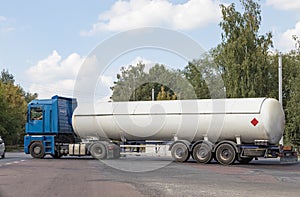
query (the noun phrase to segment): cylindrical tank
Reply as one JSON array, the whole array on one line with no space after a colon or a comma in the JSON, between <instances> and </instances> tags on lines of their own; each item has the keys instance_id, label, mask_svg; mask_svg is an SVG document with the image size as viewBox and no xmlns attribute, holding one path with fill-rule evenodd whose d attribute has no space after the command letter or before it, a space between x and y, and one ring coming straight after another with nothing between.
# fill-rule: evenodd
<instances>
[{"instance_id":1,"label":"cylindrical tank","mask_svg":"<svg viewBox=\"0 0 300 197\"><path fill-rule=\"evenodd\" d=\"M95 137L101 139L122 140L160 140L171 141L175 138L187 140L191 142L206 138L212 142L216 142L224 140L236 140L236 137L240 137L242 143L252 143L256 140L267 140L271 144L277 144L283 134L285 121L283 109L277 100L269 98L244 98L242 99L212 99L190 100L160 101L117 102L112 102L89 104L81 104L74 110L72 124L75 132L82 138Z\"/></svg>"}]
</instances>

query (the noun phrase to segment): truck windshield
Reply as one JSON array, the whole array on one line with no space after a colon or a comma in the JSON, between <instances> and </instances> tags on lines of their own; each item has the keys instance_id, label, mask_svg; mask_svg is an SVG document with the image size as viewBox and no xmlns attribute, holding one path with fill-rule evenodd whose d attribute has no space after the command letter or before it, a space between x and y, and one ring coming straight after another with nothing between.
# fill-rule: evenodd
<instances>
[{"instance_id":1,"label":"truck windshield","mask_svg":"<svg viewBox=\"0 0 300 197\"><path fill-rule=\"evenodd\" d=\"M43 118L43 112L42 107L32 107L30 110L30 120L42 120Z\"/></svg>"}]
</instances>

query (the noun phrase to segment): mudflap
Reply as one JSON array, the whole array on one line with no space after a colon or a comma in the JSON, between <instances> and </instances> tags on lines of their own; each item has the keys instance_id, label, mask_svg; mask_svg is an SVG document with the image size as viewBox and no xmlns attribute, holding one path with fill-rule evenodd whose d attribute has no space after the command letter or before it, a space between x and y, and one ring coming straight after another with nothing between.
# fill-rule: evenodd
<instances>
[{"instance_id":1,"label":"mudflap","mask_svg":"<svg viewBox=\"0 0 300 197\"><path fill-rule=\"evenodd\" d=\"M120 147L118 145L110 143L111 144L108 144L106 148L107 148L107 159L116 159L120 158Z\"/></svg>"},{"instance_id":2,"label":"mudflap","mask_svg":"<svg viewBox=\"0 0 300 197\"><path fill-rule=\"evenodd\" d=\"M298 161L298 156L297 152L283 152L283 154L281 154L280 161L281 164L290 164L297 163Z\"/></svg>"}]
</instances>

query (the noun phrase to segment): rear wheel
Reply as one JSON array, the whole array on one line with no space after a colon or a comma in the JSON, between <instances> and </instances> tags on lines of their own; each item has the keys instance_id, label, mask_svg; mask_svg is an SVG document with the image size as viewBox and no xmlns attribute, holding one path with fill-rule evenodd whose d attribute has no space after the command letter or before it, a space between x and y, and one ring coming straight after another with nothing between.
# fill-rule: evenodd
<instances>
[{"instance_id":1,"label":"rear wheel","mask_svg":"<svg viewBox=\"0 0 300 197\"><path fill-rule=\"evenodd\" d=\"M211 161L212 157L211 147L205 143L200 143L196 145L193 149L193 158L199 163L207 163Z\"/></svg>"},{"instance_id":2,"label":"rear wheel","mask_svg":"<svg viewBox=\"0 0 300 197\"><path fill-rule=\"evenodd\" d=\"M190 156L190 153L188 149L187 145L181 142L177 142L179 143L174 144L171 149L171 154L173 158L176 162L184 162L188 160Z\"/></svg>"},{"instance_id":3,"label":"rear wheel","mask_svg":"<svg viewBox=\"0 0 300 197\"><path fill-rule=\"evenodd\" d=\"M104 144L100 143L96 143L92 145L90 149L90 152L93 158L98 159L105 159L106 157L106 148Z\"/></svg>"},{"instance_id":4,"label":"rear wheel","mask_svg":"<svg viewBox=\"0 0 300 197\"><path fill-rule=\"evenodd\" d=\"M30 153L33 158L37 158L40 159L44 158L45 154L44 149L44 144L43 146L42 142L33 142L30 147Z\"/></svg>"},{"instance_id":5,"label":"rear wheel","mask_svg":"<svg viewBox=\"0 0 300 197\"><path fill-rule=\"evenodd\" d=\"M216 150L216 160L220 163L225 165L229 165L233 163L236 159L236 153L235 149L232 145L228 143L224 143L224 144L219 145Z\"/></svg>"}]
</instances>

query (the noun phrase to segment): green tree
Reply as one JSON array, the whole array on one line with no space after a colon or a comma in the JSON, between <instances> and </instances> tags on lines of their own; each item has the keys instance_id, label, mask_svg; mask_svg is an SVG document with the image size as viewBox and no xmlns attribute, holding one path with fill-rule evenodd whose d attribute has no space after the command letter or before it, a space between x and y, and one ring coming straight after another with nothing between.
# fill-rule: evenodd
<instances>
[{"instance_id":1,"label":"green tree","mask_svg":"<svg viewBox=\"0 0 300 197\"><path fill-rule=\"evenodd\" d=\"M151 98L151 90L150 93L150 99L148 94L145 95L145 92L149 89L148 84L144 82L147 81L147 77L148 77L144 70L146 65L141 62L140 62L135 66L131 66L133 65L128 66L128 68L124 67L121 68L121 73L117 75L117 80L111 88L113 91L111 98L114 101L127 101L146 100L150 100Z\"/></svg>"},{"instance_id":2,"label":"green tree","mask_svg":"<svg viewBox=\"0 0 300 197\"><path fill-rule=\"evenodd\" d=\"M222 77L220 72L218 68L214 62L211 55L208 53L203 55L203 57L197 60L193 60L193 61L188 63L188 64L183 70L183 72L185 77L193 87L196 97L196 98L200 99L211 98L223 98L226 96L225 93L224 85Z\"/></svg>"},{"instance_id":3,"label":"green tree","mask_svg":"<svg viewBox=\"0 0 300 197\"><path fill-rule=\"evenodd\" d=\"M8 145L19 144L23 142L23 138L25 129L26 114L27 108L27 103L32 99L36 98L37 94L26 93L19 85L14 85L15 80L13 75L6 70L2 70L1 74L0 83L0 134L5 140Z\"/></svg>"},{"instance_id":4,"label":"green tree","mask_svg":"<svg viewBox=\"0 0 300 197\"><path fill-rule=\"evenodd\" d=\"M169 92L169 93L171 97L176 95L177 100L181 100L195 98L195 94L193 88L189 82L185 77L183 72L180 70L171 70L166 68L166 66L157 64L149 70L149 81L154 82L155 84L154 88L156 97L161 90L161 86L164 86L164 91Z\"/></svg>"},{"instance_id":5,"label":"green tree","mask_svg":"<svg viewBox=\"0 0 300 197\"><path fill-rule=\"evenodd\" d=\"M292 38L295 42L295 50L293 50L291 51L292 55L295 53L298 55L300 54L300 39L297 35L293 35Z\"/></svg>"},{"instance_id":6,"label":"green tree","mask_svg":"<svg viewBox=\"0 0 300 197\"><path fill-rule=\"evenodd\" d=\"M175 98L174 95L176 94L176 99L187 99L193 97L193 89L186 79L185 79L183 73L179 70L172 70L168 69L163 65L157 64L150 68L148 72L145 71L145 65L141 62L135 66L131 66L131 65L127 68L123 67L120 69L121 73L117 75L117 80L111 88L113 91L111 98L114 101L131 101L152 100L152 89L154 89L154 98L156 99L158 95L161 90L161 86L164 86L164 91L169 92L170 96Z\"/></svg>"},{"instance_id":7,"label":"green tree","mask_svg":"<svg viewBox=\"0 0 300 197\"><path fill-rule=\"evenodd\" d=\"M202 75L202 67L197 64L197 62L189 62L187 66L185 67L183 71L187 80L188 80L193 87L197 98L210 98L209 90L207 86L206 82Z\"/></svg>"},{"instance_id":8,"label":"green tree","mask_svg":"<svg viewBox=\"0 0 300 197\"><path fill-rule=\"evenodd\" d=\"M1 80L0 85L0 97L1 102L0 106L1 106L0 118L1 126L0 131L0 135L4 137L8 145L9 144L17 144L22 136L24 132L24 128L26 115L26 104L27 104L24 97L20 93L20 89L12 84L4 84Z\"/></svg>"},{"instance_id":9,"label":"green tree","mask_svg":"<svg viewBox=\"0 0 300 197\"><path fill-rule=\"evenodd\" d=\"M7 84L14 84L15 80L14 81L14 76L7 71L9 70L3 69L1 72L1 77L0 81L1 79L2 83Z\"/></svg>"},{"instance_id":10,"label":"green tree","mask_svg":"<svg viewBox=\"0 0 300 197\"><path fill-rule=\"evenodd\" d=\"M273 72L272 65L268 56L269 47L272 47L272 34L268 33L264 35L259 35L259 29L261 22L261 12L259 4L251 0L239 0L245 13L241 13L237 11L234 4L230 4L229 6L221 5L223 19L220 24L223 31L221 35L222 37L222 43L212 50L212 54L216 63L219 67L225 84L227 97L255 97L268 96L273 87L274 79L275 74Z\"/></svg>"},{"instance_id":11,"label":"green tree","mask_svg":"<svg viewBox=\"0 0 300 197\"><path fill-rule=\"evenodd\" d=\"M163 86L161 86L161 89L157 96L156 100L177 100L177 98L176 94L168 92L165 91L165 87Z\"/></svg>"},{"instance_id":12,"label":"green tree","mask_svg":"<svg viewBox=\"0 0 300 197\"><path fill-rule=\"evenodd\" d=\"M27 103L28 103L33 100L37 98L38 96L38 94L36 93L32 93L23 91L23 94Z\"/></svg>"},{"instance_id":13,"label":"green tree","mask_svg":"<svg viewBox=\"0 0 300 197\"><path fill-rule=\"evenodd\" d=\"M300 51L298 47L288 53L283 55L282 59L283 67L283 105L285 110L286 120L286 124L285 135L284 139L285 143L292 144L300 145L300 104L299 106L300 100Z\"/></svg>"}]
</instances>

